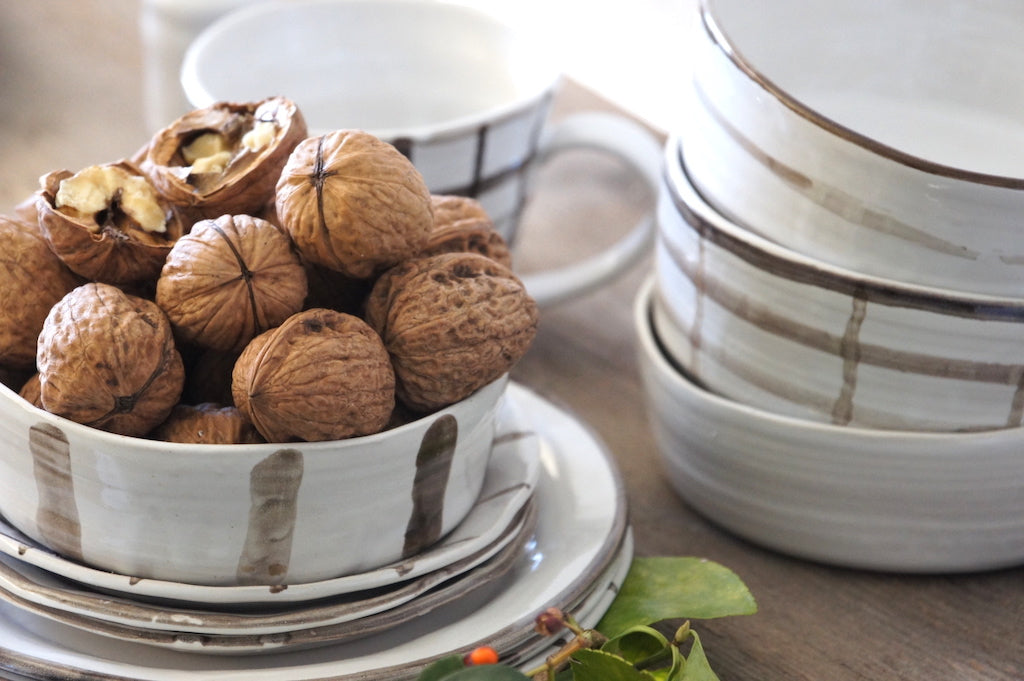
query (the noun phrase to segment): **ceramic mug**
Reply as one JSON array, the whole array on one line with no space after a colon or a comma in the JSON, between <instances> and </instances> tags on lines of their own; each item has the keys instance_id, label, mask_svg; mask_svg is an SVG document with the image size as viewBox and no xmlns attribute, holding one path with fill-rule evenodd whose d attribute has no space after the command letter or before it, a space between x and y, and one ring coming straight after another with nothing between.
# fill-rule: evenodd
<instances>
[{"instance_id":1,"label":"ceramic mug","mask_svg":"<svg viewBox=\"0 0 1024 681\"><path fill-rule=\"evenodd\" d=\"M534 187L533 170L550 157L569 149L590 149L608 153L635 169L656 194L661 164L661 144L648 130L626 117L600 112L586 112L549 124L550 105L563 77L555 61L530 36L530 31L464 5L426 0L288 0L248 6L223 15L199 33L186 50L181 70L181 85L192 107L200 108L222 100L251 101L274 95L286 95L299 105L313 135L340 128L361 128L395 145L413 161L434 194L458 194L478 198L506 240L514 244L519 218ZM523 276L528 288L541 306L584 294L614 278L648 252L654 232L653 215L644 218L623 237L598 254L558 269Z\"/></svg>"}]
</instances>

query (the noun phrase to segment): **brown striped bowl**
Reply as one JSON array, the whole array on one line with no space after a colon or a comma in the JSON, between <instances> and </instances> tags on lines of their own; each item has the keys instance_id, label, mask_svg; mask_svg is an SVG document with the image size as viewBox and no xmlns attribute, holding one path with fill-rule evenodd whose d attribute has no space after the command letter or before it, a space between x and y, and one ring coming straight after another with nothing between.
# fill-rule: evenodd
<instances>
[{"instance_id":1,"label":"brown striped bowl","mask_svg":"<svg viewBox=\"0 0 1024 681\"><path fill-rule=\"evenodd\" d=\"M187 445L120 436L80 425L34 407L0 384L0 409L5 417L0 427L0 513L17 529L63 556L119 574L190 584L219 585L266 585L271 591L361 571L415 556L456 527L473 506L482 486L496 429L496 415L509 380L506 375L462 401L416 421L373 435L332 442L244 445Z\"/></svg>"},{"instance_id":2,"label":"brown striped bowl","mask_svg":"<svg viewBox=\"0 0 1024 681\"><path fill-rule=\"evenodd\" d=\"M634 312L640 366L650 422L667 480L688 504L718 524L754 542L795 556L850 567L903 572L964 572L1024 564L1024 459L1019 455L1024 444L1024 429L1009 429L964 433L879 430L835 425L782 415L723 397L703 387L670 359L652 323L653 280L637 296Z\"/></svg>"},{"instance_id":3,"label":"brown striped bowl","mask_svg":"<svg viewBox=\"0 0 1024 681\"><path fill-rule=\"evenodd\" d=\"M1001 296L1024 296L1024 240L1020 235L1024 212L1024 53L1019 48L1024 11L1017 0L991 0L980 7L970 0L897 0L881 6L856 0L784 0L755 4L742 0L702 0L700 27L693 43L693 100L677 131L685 137L684 155L695 185L709 203L736 222L791 249L852 270L930 286Z\"/></svg>"},{"instance_id":4,"label":"brown striped bowl","mask_svg":"<svg viewBox=\"0 0 1024 681\"><path fill-rule=\"evenodd\" d=\"M678 137L666 146L665 179L659 196L656 259L655 325L671 357L715 393L772 412L836 424L892 429L947 431L1019 428L1024 414L1024 298L999 298L907 284L854 272L801 255L757 235L724 217L703 200L688 178Z\"/></svg>"}]
</instances>

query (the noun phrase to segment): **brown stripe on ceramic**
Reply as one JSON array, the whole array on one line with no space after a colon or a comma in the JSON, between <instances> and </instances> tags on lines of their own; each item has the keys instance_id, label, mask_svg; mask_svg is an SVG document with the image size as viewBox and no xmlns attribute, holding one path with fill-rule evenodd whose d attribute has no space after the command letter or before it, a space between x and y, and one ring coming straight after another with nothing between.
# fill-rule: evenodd
<instances>
[{"instance_id":1,"label":"brown stripe on ceramic","mask_svg":"<svg viewBox=\"0 0 1024 681\"><path fill-rule=\"evenodd\" d=\"M1024 368L1023 366L1017 383L1017 387L1014 393L1007 421L1007 428L1019 427L1024 424Z\"/></svg>"},{"instance_id":2,"label":"brown stripe on ceramic","mask_svg":"<svg viewBox=\"0 0 1024 681\"><path fill-rule=\"evenodd\" d=\"M72 471L70 447L66 435L57 427L48 423L39 423L29 429L29 446L33 459L33 470L39 500L36 515L36 524L43 541L52 549L65 556L82 561L81 529L76 502Z\"/></svg>"},{"instance_id":3,"label":"brown stripe on ceramic","mask_svg":"<svg viewBox=\"0 0 1024 681\"><path fill-rule=\"evenodd\" d=\"M412 491L413 508L406 528L403 552L403 558L414 556L438 540L441 535L445 493L458 438L458 423L454 416L446 413L434 421L425 433L416 457L416 469Z\"/></svg>"},{"instance_id":4,"label":"brown stripe on ceramic","mask_svg":"<svg viewBox=\"0 0 1024 681\"><path fill-rule=\"evenodd\" d=\"M476 133L476 144L472 178L468 191L468 196L473 197L479 196L484 178L484 163L486 155L489 126L485 125L478 127Z\"/></svg>"},{"instance_id":5,"label":"brown stripe on ceramic","mask_svg":"<svg viewBox=\"0 0 1024 681\"><path fill-rule=\"evenodd\" d=\"M1009 322L1024 324L1024 302L1018 299L960 295L947 291L940 295L920 286L899 286L893 282L823 265L818 265L798 255L787 257L770 249L763 248L719 227L695 212L683 199L670 179L667 183L673 203L687 225L703 239L720 247L757 268L792 281L852 296L860 291L868 302L894 307L912 309L971 319ZM681 155L676 161L682 166Z\"/></svg>"},{"instance_id":6,"label":"brown stripe on ceramic","mask_svg":"<svg viewBox=\"0 0 1024 681\"><path fill-rule=\"evenodd\" d=\"M867 228L873 231L917 244L930 250L975 261L981 254L967 247L938 238L925 229L919 228L870 208L863 200L841 189L821 182L773 157L762 149L722 115L708 97L704 89L697 83L695 91L703 107L736 144L770 172L813 203L836 215L851 224ZM755 227L744 225L748 230L757 231Z\"/></svg>"},{"instance_id":7,"label":"brown stripe on ceramic","mask_svg":"<svg viewBox=\"0 0 1024 681\"><path fill-rule=\"evenodd\" d=\"M675 265L698 287L698 291L735 316L770 334L844 358L843 342L851 342L848 338L791 319L753 301L743 291L735 289L729 281L704 274L701 282L697 282L695 270L673 244L664 244ZM911 373L951 379L1016 386L1023 368L1018 364L963 360L900 350L858 341L856 351L859 363ZM861 300L866 307L868 303L880 304L875 300L871 300L870 292L853 290L850 294L852 299ZM850 316L863 314L855 309ZM864 317L869 313L865 307Z\"/></svg>"},{"instance_id":8,"label":"brown stripe on ceramic","mask_svg":"<svg viewBox=\"0 0 1024 681\"><path fill-rule=\"evenodd\" d=\"M835 403L836 395L824 395L819 392L807 389L798 384L781 381L773 375L759 370L759 366L740 361L734 354L724 352L722 344L711 343L698 349L694 342L694 328L686 328L676 319L676 324L687 339L694 353L690 369L677 363L669 350L665 349L664 355L682 372L707 390L712 390L697 376L692 374L702 356L713 360L723 368L734 375L740 377L747 383L765 392L783 398L792 403L808 407L819 413L829 413ZM665 302L664 309L668 309L669 305Z\"/></svg>"},{"instance_id":9,"label":"brown stripe on ceramic","mask_svg":"<svg viewBox=\"0 0 1024 681\"><path fill-rule=\"evenodd\" d=\"M283 449L275 452L255 465L250 474L250 494L251 502L246 536L238 564L236 578L238 583L244 585L260 584L281 585L286 579L291 557L292 542L295 526L298 493L304 472L304 460L301 452L293 449Z\"/></svg>"},{"instance_id":10,"label":"brown stripe on ceramic","mask_svg":"<svg viewBox=\"0 0 1024 681\"><path fill-rule=\"evenodd\" d=\"M842 366L842 380L840 394L831 410L832 422L838 425L847 425L852 421L854 406L854 397L857 379L857 370L861 360L860 331L867 313L867 303L862 298L855 296L852 301L852 310L840 343L839 353L843 361Z\"/></svg>"}]
</instances>

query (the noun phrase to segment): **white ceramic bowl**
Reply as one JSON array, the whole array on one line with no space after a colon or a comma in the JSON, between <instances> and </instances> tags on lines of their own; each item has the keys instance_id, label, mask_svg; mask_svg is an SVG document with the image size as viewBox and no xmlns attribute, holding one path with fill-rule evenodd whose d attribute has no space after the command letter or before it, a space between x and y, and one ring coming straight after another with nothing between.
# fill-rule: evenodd
<instances>
[{"instance_id":1,"label":"white ceramic bowl","mask_svg":"<svg viewBox=\"0 0 1024 681\"><path fill-rule=\"evenodd\" d=\"M788 250L731 222L706 203L690 183L680 155L679 139L672 139L666 148L666 175L658 205L659 236L655 264L659 304L658 325L670 352L682 366L720 395L776 412L838 424L898 429L948 431L1020 427L1024 413L1024 298L997 298L905 284L832 266Z\"/></svg>"},{"instance_id":2,"label":"white ceramic bowl","mask_svg":"<svg viewBox=\"0 0 1024 681\"><path fill-rule=\"evenodd\" d=\"M344 127L364 129L394 145L413 161L433 193L470 195L480 199L502 234L511 240L527 178L523 170L536 150L539 134L561 75L560 68L525 31L464 3L415 0L291 0L250 4L224 15L201 31L185 52L181 74L182 90L196 109L219 101L260 101L270 92L286 95L300 107L313 136Z\"/></svg>"},{"instance_id":3,"label":"white ceramic bowl","mask_svg":"<svg viewBox=\"0 0 1024 681\"><path fill-rule=\"evenodd\" d=\"M454 528L471 509L482 486L495 432L495 417L508 381L506 375L460 402L418 420L378 434L332 442L245 445L188 445L125 437L86 427L33 407L4 386L0 386L0 512L14 527L64 556L121 574L183 583L215 585L264 584L276 589L370 569L416 553Z\"/></svg>"},{"instance_id":4,"label":"white ceramic bowl","mask_svg":"<svg viewBox=\"0 0 1024 681\"><path fill-rule=\"evenodd\" d=\"M1017 0L894 0L881 5L854 0L779 0L754 5L745 0L702 0L700 29L693 42L693 102L677 131L684 136L686 161L696 186L711 204L741 224L799 252L855 270L905 281L994 295L1015 296L1024 293L1024 243L1019 234L1024 208L1024 56L1019 40L1024 8Z\"/></svg>"},{"instance_id":5,"label":"white ceramic bowl","mask_svg":"<svg viewBox=\"0 0 1024 681\"><path fill-rule=\"evenodd\" d=\"M636 298L634 317L649 418L669 481L685 501L714 522L754 542L796 556L851 567L896 571L939 572L991 569L1024 563L1024 457L1024 428L976 433L942 433L887 431L836 426L783 416L721 397L701 387L674 365L663 351L650 319L654 285L649 282Z\"/></svg>"}]
</instances>

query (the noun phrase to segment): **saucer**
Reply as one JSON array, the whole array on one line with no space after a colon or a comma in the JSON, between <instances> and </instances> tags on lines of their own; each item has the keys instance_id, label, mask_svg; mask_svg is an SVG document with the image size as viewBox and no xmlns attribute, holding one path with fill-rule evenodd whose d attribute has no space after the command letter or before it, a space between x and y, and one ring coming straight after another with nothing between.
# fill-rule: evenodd
<instances>
[{"instance_id":1,"label":"saucer","mask_svg":"<svg viewBox=\"0 0 1024 681\"><path fill-rule=\"evenodd\" d=\"M429 575L400 589L398 595L387 593L355 602L328 603L281 614L230 614L195 611L161 611L160 605L150 608L155 621L148 623L138 614L126 624L129 602L112 608L94 608L94 613L84 614L46 606L24 599L5 590L0 590L0 599L25 611L80 630L131 643L158 647L185 653L228 655L245 655L324 646L376 634L423 616L445 604L461 598L505 576L519 558L536 525L536 509L531 503L524 510L519 523L508 531L496 550L489 547L482 557L473 556Z\"/></svg>"},{"instance_id":2,"label":"saucer","mask_svg":"<svg viewBox=\"0 0 1024 681\"><path fill-rule=\"evenodd\" d=\"M167 632L156 639L161 643L173 643L176 635L195 648L196 635L219 637L252 637L318 628L324 635L327 627L357 620L369 628L369 619L387 611L389 619L395 620L394 610L418 599L429 591L451 591L449 584L466 582L461 577L471 571L479 573L485 563L501 563L495 556L505 553L505 564L514 558L515 544L523 542L535 529L536 509L529 502L512 525L494 542L476 553L421 577L395 586L306 603L292 604L285 608L265 607L229 612L136 601L86 589L26 564L19 564L5 556L0 556L0 599L41 615L101 633L114 632L115 637L144 640L145 634L133 636L130 632Z\"/></svg>"},{"instance_id":3,"label":"saucer","mask_svg":"<svg viewBox=\"0 0 1024 681\"><path fill-rule=\"evenodd\" d=\"M539 472L537 438L515 416L507 404L502 404L497 415L495 442L478 500L462 522L440 542L417 555L377 569L321 581L270 587L264 585L232 586L210 586L138 578L97 569L65 558L38 544L0 519L0 552L18 561L99 590L123 595L138 600L154 600L200 604L206 609L215 605L295 603L386 587L420 577L475 554L498 539L514 520L532 494Z\"/></svg>"},{"instance_id":4,"label":"saucer","mask_svg":"<svg viewBox=\"0 0 1024 681\"><path fill-rule=\"evenodd\" d=\"M572 415L522 386L510 383L507 400L520 423L528 423L540 440L540 475L535 496L538 513L537 528L506 577L423 616L376 635L320 648L267 655L213 656L167 650L116 640L48 620L0 602L0 673L8 671L37 680L72 675L97 679L133 678L142 681L175 681L197 674L206 681L227 681L243 674L247 681L311 681L319 679L378 681L414 678L422 666L437 657L488 643L505 656L549 643L533 631L534 616L551 605L572 611L609 588L610 582L602 580L611 566L633 550L627 540L627 506L620 476L602 441ZM597 620L604 611L596 605L591 613Z\"/></svg>"}]
</instances>

